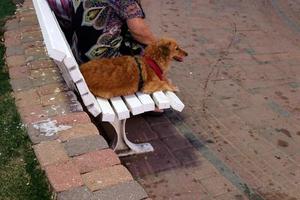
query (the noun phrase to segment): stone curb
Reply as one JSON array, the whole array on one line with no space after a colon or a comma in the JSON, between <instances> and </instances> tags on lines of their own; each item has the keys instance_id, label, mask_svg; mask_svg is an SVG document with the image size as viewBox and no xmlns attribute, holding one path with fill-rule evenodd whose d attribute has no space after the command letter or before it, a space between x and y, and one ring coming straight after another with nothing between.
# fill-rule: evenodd
<instances>
[{"instance_id":1,"label":"stone curb","mask_svg":"<svg viewBox=\"0 0 300 200\"><path fill-rule=\"evenodd\" d=\"M147 195L142 187L136 182L132 180L132 177L128 170L120 164L120 160L114 152L108 148L108 145L88 116L84 111L75 94L68 89L60 74L59 69L48 56L44 47L42 35L38 23L33 6L32 0L25 0L22 7L18 8L14 18L6 21L4 38L6 49L5 57L11 80L10 80L14 93L16 104L33 145L34 150L41 167L44 170L56 199L70 200L77 199L83 200L94 199L125 199L136 200L147 199Z\"/></svg>"}]
</instances>

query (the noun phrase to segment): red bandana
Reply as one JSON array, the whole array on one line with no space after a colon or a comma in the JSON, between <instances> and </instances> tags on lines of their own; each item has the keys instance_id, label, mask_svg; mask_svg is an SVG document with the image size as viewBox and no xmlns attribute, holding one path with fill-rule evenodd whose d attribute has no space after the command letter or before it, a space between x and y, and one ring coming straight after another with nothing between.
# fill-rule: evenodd
<instances>
[{"instance_id":1,"label":"red bandana","mask_svg":"<svg viewBox=\"0 0 300 200\"><path fill-rule=\"evenodd\" d=\"M155 73L159 78L161 80L165 79L163 77L163 72L159 65L156 63L156 61L151 58L147 57L145 57L146 61L146 62L148 65L148 66L152 68Z\"/></svg>"}]
</instances>

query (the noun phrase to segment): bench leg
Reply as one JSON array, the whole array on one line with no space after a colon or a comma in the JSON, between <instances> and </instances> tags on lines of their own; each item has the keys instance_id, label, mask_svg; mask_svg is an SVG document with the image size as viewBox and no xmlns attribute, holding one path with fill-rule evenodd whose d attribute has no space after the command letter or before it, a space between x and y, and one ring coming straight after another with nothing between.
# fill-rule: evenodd
<instances>
[{"instance_id":1,"label":"bench leg","mask_svg":"<svg viewBox=\"0 0 300 200\"><path fill-rule=\"evenodd\" d=\"M116 121L111 123L111 124L114 128L117 135L116 136L114 139L113 146L114 151L121 157L126 156L137 154L140 154L155 151L150 143L146 143L136 144L128 140L127 135L125 131L126 119L124 120Z\"/></svg>"}]
</instances>

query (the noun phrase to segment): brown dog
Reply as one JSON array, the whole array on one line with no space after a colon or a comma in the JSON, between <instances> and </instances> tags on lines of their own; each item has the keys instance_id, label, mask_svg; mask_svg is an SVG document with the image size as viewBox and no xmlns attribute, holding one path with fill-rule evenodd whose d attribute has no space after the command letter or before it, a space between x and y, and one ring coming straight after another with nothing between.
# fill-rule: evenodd
<instances>
[{"instance_id":1,"label":"brown dog","mask_svg":"<svg viewBox=\"0 0 300 200\"><path fill-rule=\"evenodd\" d=\"M165 76L169 68L170 61L173 59L182 62L184 57L188 55L184 50L180 49L175 41L171 39L161 39L153 44L148 46L145 50L144 56L137 57L125 56L107 59L96 59L81 65L80 69L91 92L96 96L106 98L129 95L139 91L146 93L152 93L156 91L176 91L177 89L174 85L169 82Z\"/></svg>"}]
</instances>

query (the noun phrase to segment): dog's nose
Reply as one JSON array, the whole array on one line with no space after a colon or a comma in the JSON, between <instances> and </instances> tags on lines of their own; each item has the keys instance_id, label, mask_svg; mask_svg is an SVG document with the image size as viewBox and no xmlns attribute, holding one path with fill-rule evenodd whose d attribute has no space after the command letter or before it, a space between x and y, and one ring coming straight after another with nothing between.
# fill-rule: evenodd
<instances>
[{"instance_id":1,"label":"dog's nose","mask_svg":"<svg viewBox=\"0 0 300 200\"><path fill-rule=\"evenodd\" d=\"M184 56L188 56L188 53L185 51L183 51Z\"/></svg>"}]
</instances>

